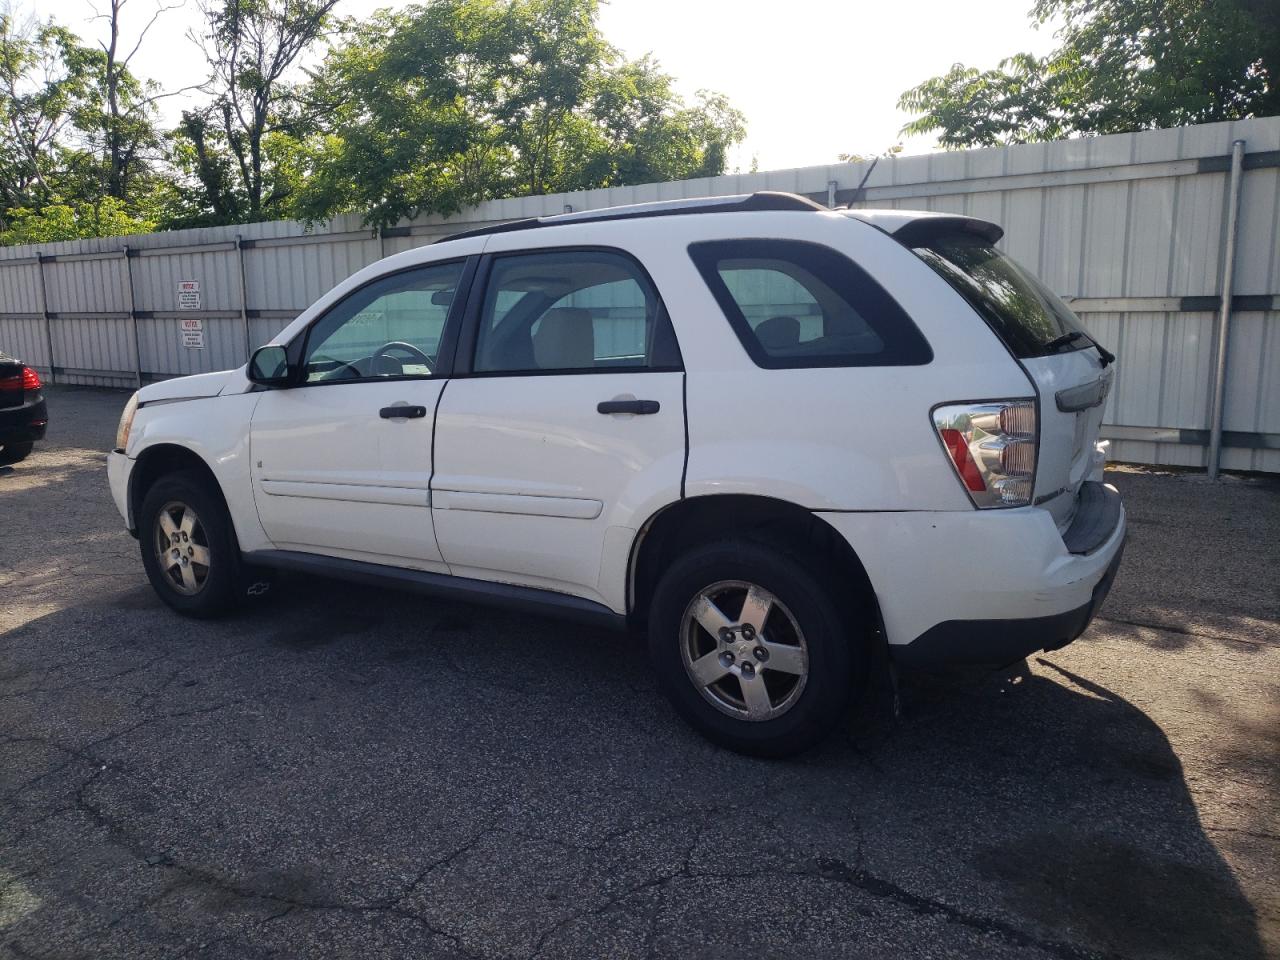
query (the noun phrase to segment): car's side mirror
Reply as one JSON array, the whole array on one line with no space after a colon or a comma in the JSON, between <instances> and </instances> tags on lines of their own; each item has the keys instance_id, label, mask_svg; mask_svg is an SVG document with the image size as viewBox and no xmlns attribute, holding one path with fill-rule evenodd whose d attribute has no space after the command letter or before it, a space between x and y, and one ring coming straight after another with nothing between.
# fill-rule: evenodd
<instances>
[{"instance_id":1,"label":"car's side mirror","mask_svg":"<svg viewBox=\"0 0 1280 960\"><path fill-rule=\"evenodd\" d=\"M247 371L248 379L254 383L265 386L281 386L289 383L290 373L285 346L270 344L257 349L250 358Z\"/></svg>"}]
</instances>

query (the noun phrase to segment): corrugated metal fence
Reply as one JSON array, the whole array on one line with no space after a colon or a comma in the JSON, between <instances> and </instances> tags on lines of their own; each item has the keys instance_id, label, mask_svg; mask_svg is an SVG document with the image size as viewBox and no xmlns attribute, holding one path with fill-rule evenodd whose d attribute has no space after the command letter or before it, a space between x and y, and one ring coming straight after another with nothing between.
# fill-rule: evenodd
<instances>
[{"instance_id":1,"label":"corrugated metal fence","mask_svg":"<svg viewBox=\"0 0 1280 960\"><path fill-rule=\"evenodd\" d=\"M320 294L359 268L379 258L484 223L627 203L772 189L799 192L829 205L884 206L957 212L995 220L1006 228L1005 248L1069 300L1096 336L1120 356L1119 374L1106 419L1116 459L1159 464L1205 466L1224 274L1231 144L1244 140L1242 190L1225 379L1223 468L1280 472L1280 117L1086 139L959 152L487 202L447 221L433 216L379 232L360 228L358 217L340 218L320 232L290 221L0 249L0 348L25 358L56 382L120 386L241 365L251 347L267 341Z\"/></svg>"}]
</instances>

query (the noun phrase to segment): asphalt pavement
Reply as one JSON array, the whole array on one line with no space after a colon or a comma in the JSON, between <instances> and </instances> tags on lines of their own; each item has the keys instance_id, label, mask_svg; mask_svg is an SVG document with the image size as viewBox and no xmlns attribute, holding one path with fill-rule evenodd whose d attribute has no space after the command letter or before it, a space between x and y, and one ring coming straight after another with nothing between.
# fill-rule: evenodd
<instances>
[{"instance_id":1,"label":"asphalt pavement","mask_svg":"<svg viewBox=\"0 0 1280 960\"><path fill-rule=\"evenodd\" d=\"M1076 644L999 673L903 678L899 718L872 694L828 743L795 761L757 761L715 749L683 725L657 693L639 642L591 628L320 580L287 580L274 596L227 621L185 621L157 601L107 492L104 461L126 393L52 388L49 439L0 481L0 957L225 958L306 957L637 958L1280 958L1280 482L1232 477L1223 483L1135 469L1112 471L1130 512L1131 536L1122 570L1099 619Z\"/></svg>"}]
</instances>

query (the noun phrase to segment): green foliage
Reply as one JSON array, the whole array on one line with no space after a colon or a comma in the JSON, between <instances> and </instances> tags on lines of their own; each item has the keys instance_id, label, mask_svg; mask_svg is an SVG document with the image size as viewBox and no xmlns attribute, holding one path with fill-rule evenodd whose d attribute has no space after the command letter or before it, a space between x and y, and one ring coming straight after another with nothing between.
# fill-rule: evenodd
<instances>
[{"instance_id":1,"label":"green foliage","mask_svg":"<svg viewBox=\"0 0 1280 960\"><path fill-rule=\"evenodd\" d=\"M1056 17L1062 21L1058 49L1043 59L1024 53L1007 58L994 70L980 71L956 63L948 73L928 80L901 95L899 107L920 115L902 129L909 135L936 133L939 143L948 148L1049 140L1077 134L1103 134L1233 119L1280 112L1280 5L1273 0L1036 0L1030 16L1041 25Z\"/></svg>"},{"instance_id":2,"label":"green foliage","mask_svg":"<svg viewBox=\"0 0 1280 960\"><path fill-rule=\"evenodd\" d=\"M200 109L184 113L182 122L172 136L174 164L182 179L178 192L180 200L169 225L218 224L272 219L285 215L283 205L291 189L288 178L277 167L276 149L292 152L300 117L294 99L296 90L284 79L303 52L326 31L336 0L206 0L201 6L208 28L199 38L212 73L213 99Z\"/></svg>"},{"instance_id":3,"label":"green foliage","mask_svg":"<svg viewBox=\"0 0 1280 960\"><path fill-rule=\"evenodd\" d=\"M598 0L437 0L395 12L383 11L355 27L347 43L333 47L307 93L308 107L321 121L295 156L298 189L290 204L295 216L314 222L342 212L359 211L369 223L383 225L427 211L450 213L490 197L545 193L722 173L728 148L745 136L743 117L721 96L703 93L693 106L681 101L670 78L647 59L628 63L605 41L597 26Z\"/></svg>"},{"instance_id":4,"label":"green foliage","mask_svg":"<svg viewBox=\"0 0 1280 960\"><path fill-rule=\"evenodd\" d=\"M83 202L74 203L50 202L38 210L15 208L8 211L8 223L0 233L0 245L39 243L103 236L114 236L150 232L156 228L156 222L130 212L122 201L108 196L95 203Z\"/></svg>"},{"instance_id":5,"label":"green foliage","mask_svg":"<svg viewBox=\"0 0 1280 960\"><path fill-rule=\"evenodd\" d=\"M0 125L6 133L0 140L0 209L43 203L62 188L77 166L75 152L69 139L76 118L85 114L93 100L92 51L82 47L67 29L48 23L24 27L7 14L0 14Z\"/></svg>"},{"instance_id":6,"label":"green foliage","mask_svg":"<svg viewBox=\"0 0 1280 960\"><path fill-rule=\"evenodd\" d=\"M858 163L881 159L892 159L903 153L903 144L897 143L877 154L863 154L848 152L838 154L838 159L845 163Z\"/></svg>"},{"instance_id":7,"label":"green foliage","mask_svg":"<svg viewBox=\"0 0 1280 960\"><path fill-rule=\"evenodd\" d=\"M111 51L82 45L71 31L50 22L20 24L10 15L0 13L0 125L7 133L0 141L0 244L93 235L95 229L134 232L154 222L130 196L151 198L157 195L143 153L157 144L150 87L136 79Z\"/></svg>"},{"instance_id":8,"label":"green foliage","mask_svg":"<svg viewBox=\"0 0 1280 960\"><path fill-rule=\"evenodd\" d=\"M384 225L427 211L451 213L489 198L716 175L724 170L729 149L745 137L744 118L723 96L702 91L689 103L676 92L674 81L649 58L629 62L605 40L598 26L599 0L431 0L394 12L383 9L360 23L332 19L335 0L199 0L206 24L192 36L203 48L210 70L203 103L185 112L175 130L157 131L154 104L165 93L128 70L138 46L120 42L123 0L102 0L105 40L93 47L51 21L22 25L0 13L0 239L4 244L293 217L315 222L356 211L370 224ZM323 64L299 78L300 57L321 38L330 43Z\"/></svg>"}]
</instances>

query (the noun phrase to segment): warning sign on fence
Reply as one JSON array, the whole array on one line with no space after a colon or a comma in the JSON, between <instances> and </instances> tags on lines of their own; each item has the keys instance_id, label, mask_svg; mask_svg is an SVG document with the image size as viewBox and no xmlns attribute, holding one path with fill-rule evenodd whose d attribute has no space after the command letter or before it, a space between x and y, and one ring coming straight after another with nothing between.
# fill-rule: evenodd
<instances>
[{"instance_id":1,"label":"warning sign on fence","mask_svg":"<svg viewBox=\"0 0 1280 960\"><path fill-rule=\"evenodd\" d=\"M201 309L201 301L200 282L196 280L184 280L177 283L177 308L180 310Z\"/></svg>"},{"instance_id":2,"label":"warning sign on fence","mask_svg":"<svg viewBox=\"0 0 1280 960\"><path fill-rule=\"evenodd\" d=\"M185 348L203 349L205 345L204 340L203 319L198 317L180 318L179 321L182 344ZM181 302L182 291L179 289L179 297ZM194 295L198 298L199 294L197 290Z\"/></svg>"}]
</instances>

